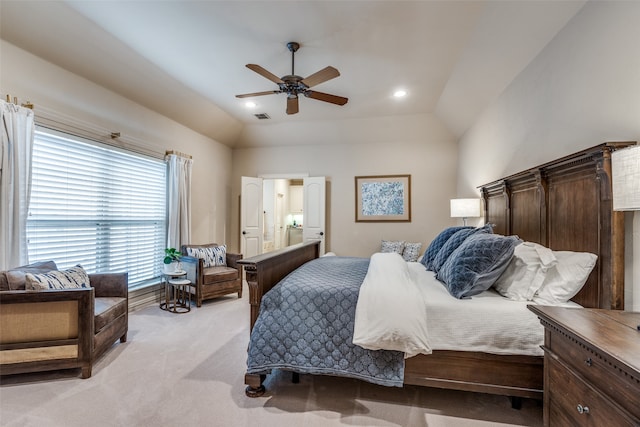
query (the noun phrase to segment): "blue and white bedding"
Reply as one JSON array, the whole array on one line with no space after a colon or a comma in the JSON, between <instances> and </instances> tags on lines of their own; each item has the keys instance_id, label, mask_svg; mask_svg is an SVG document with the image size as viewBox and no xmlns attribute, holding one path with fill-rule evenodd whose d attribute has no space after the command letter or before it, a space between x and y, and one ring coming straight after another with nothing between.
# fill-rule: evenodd
<instances>
[{"instance_id":1,"label":"blue and white bedding","mask_svg":"<svg viewBox=\"0 0 640 427\"><path fill-rule=\"evenodd\" d=\"M260 313L252 331L248 352L248 374L267 374L273 369L282 369L303 373L320 374L350 377L388 386L402 386L404 375L404 355L401 351L369 350L353 344L355 311L360 287L368 270L370 260L363 258L341 257L321 257L305 264L287 276L262 298Z\"/></svg>"},{"instance_id":2,"label":"blue and white bedding","mask_svg":"<svg viewBox=\"0 0 640 427\"><path fill-rule=\"evenodd\" d=\"M396 253L379 253L370 259L346 257L324 257L308 262L290 274L263 297L259 316L252 331L248 353L248 374L265 374L276 368L303 373L320 374L350 377L388 386L402 386L404 374L404 358L420 353L429 354L433 350L445 350L541 356L544 337L543 328L537 318L526 306L537 302L528 300L514 301L504 297L493 288L463 299L453 296L449 288L439 280L435 272L427 270L422 263L405 261ZM580 307L569 300L560 305Z\"/></svg>"}]
</instances>

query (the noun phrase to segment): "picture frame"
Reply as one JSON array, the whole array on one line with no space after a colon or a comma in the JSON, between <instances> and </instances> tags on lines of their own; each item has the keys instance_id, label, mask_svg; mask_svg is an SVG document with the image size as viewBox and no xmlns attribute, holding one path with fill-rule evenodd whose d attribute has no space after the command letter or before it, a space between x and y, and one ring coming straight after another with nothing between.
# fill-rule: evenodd
<instances>
[{"instance_id":1,"label":"picture frame","mask_svg":"<svg viewBox=\"0 0 640 427\"><path fill-rule=\"evenodd\" d=\"M355 176L355 183L356 196L355 204L355 218L356 222L411 222L411 175L405 175Z\"/></svg>"}]
</instances>

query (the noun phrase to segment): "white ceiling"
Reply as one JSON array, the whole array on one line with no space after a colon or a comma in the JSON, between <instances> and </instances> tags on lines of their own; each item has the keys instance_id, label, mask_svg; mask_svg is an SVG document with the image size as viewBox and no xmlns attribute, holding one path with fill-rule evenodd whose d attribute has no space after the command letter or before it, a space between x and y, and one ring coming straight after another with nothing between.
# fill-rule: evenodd
<instances>
[{"instance_id":1,"label":"white ceiling","mask_svg":"<svg viewBox=\"0 0 640 427\"><path fill-rule=\"evenodd\" d=\"M584 5L581 1L316 1L0 1L0 37L13 44L221 142L234 147L244 124L257 124L254 113L268 113L271 123L360 118L415 114L435 114L454 135L461 136L481 113ZM291 72L291 56L285 45L289 40L301 43L295 62L295 73L304 77L332 64L342 75L313 89L350 98L344 107L306 98L300 99L300 114L285 115L286 95L280 94L253 98L259 107L250 111L235 94L278 89L274 83L244 67L248 63L258 64L280 77ZM409 96L400 100L390 96L396 88L404 88Z\"/></svg>"}]
</instances>

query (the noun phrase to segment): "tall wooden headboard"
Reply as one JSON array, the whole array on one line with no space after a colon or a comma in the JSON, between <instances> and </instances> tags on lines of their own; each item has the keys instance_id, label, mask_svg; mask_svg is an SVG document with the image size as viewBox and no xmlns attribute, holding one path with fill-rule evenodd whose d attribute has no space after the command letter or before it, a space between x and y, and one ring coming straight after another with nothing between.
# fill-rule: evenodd
<instances>
[{"instance_id":1,"label":"tall wooden headboard","mask_svg":"<svg viewBox=\"0 0 640 427\"><path fill-rule=\"evenodd\" d=\"M598 261L587 282L572 300L585 307L615 309L624 309L624 213L612 211L611 172L611 152L637 143L633 142L608 142L524 171L479 187L484 204L486 222L494 224L494 233L509 235L518 235L522 240L538 243L558 251L592 252L598 256Z\"/></svg>"}]
</instances>

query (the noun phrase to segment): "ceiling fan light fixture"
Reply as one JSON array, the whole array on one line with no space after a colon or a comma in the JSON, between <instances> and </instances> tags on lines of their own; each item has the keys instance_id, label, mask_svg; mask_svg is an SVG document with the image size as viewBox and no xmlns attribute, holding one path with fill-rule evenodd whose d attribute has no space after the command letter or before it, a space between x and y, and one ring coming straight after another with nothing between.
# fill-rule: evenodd
<instances>
[{"instance_id":1,"label":"ceiling fan light fixture","mask_svg":"<svg viewBox=\"0 0 640 427\"><path fill-rule=\"evenodd\" d=\"M249 101L245 103L245 106L250 109L253 109L257 107L257 105L256 103L252 101Z\"/></svg>"}]
</instances>

